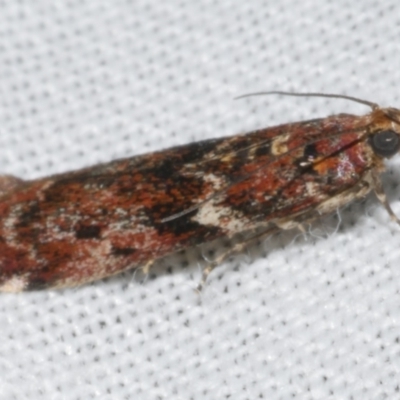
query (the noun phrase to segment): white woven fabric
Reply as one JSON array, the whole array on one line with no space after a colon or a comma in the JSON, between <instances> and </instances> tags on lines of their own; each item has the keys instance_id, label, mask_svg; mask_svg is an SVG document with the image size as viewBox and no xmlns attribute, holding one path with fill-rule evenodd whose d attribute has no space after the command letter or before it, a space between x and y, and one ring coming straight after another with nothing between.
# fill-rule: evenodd
<instances>
[{"instance_id":1,"label":"white woven fabric","mask_svg":"<svg viewBox=\"0 0 400 400\"><path fill-rule=\"evenodd\" d=\"M215 270L200 297L194 290L200 276L201 251L195 250L164 260L147 280L129 273L77 289L0 296L0 399L218 399L319 400L399 398L400 328L400 230L372 197L318 223L308 237L287 233L250 248L247 255L237 257ZM344 112L366 113L366 107L339 100L268 97L233 101L233 97L250 92L271 89L346 93L385 105L399 106L400 17L397 1L326 1L266 0L232 1L148 0L26 1L4 0L0 5L0 172L33 178L201 139L237 133L274 124ZM393 208L400 214L399 161L394 158L383 180Z\"/></svg>"}]
</instances>

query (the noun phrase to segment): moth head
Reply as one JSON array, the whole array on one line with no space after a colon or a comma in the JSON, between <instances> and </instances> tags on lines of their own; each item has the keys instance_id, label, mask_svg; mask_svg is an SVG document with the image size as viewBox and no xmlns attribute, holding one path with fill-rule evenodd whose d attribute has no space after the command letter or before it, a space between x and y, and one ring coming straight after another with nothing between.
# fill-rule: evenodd
<instances>
[{"instance_id":1,"label":"moth head","mask_svg":"<svg viewBox=\"0 0 400 400\"><path fill-rule=\"evenodd\" d=\"M382 157L386 158L390 158L399 152L400 148L400 134L393 130L382 130L372 134L369 138L370 144L375 154Z\"/></svg>"},{"instance_id":2,"label":"moth head","mask_svg":"<svg viewBox=\"0 0 400 400\"><path fill-rule=\"evenodd\" d=\"M375 154L384 158L390 158L400 151L400 110L392 108L378 110L383 112L384 118L380 119L378 126L373 131L369 137L369 142Z\"/></svg>"}]
</instances>

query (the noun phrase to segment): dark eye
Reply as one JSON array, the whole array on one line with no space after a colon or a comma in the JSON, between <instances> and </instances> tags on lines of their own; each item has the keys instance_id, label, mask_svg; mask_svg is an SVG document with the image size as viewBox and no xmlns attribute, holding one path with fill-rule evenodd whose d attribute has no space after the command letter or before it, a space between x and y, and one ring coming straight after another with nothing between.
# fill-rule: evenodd
<instances>
[{"instance_id":1,"label":"dark eye","mask_svg":"<svg viewBox=\"0 0 400 400\"><path fill-rule=\"evenodd\" d=\"M400 148L400 139L398 134L393 131L388 130L386 131L381 131L376 133L371 136L370 143L372 148L376 154L387 158L392 156L398 152Z\"/></svg>"}]
</instances>

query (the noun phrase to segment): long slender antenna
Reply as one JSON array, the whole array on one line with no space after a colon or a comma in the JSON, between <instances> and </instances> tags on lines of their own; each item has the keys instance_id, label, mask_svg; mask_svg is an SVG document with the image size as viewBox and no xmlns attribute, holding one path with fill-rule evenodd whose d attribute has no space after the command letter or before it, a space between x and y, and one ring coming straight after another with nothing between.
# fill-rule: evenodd
<instances>
[{"instance_id":1,"label":"long slender antenna","mask_svg":"<svg viewBox=\"0 0 400 400\"><path fill-rule=\"evenodd\" d=\"M335 94L317 93L312 92L306 93L300 93L281 91L268 91L264 92L258 92L246 94L237 97L234 99L239 99L254 96L271 95L275 94L280 95L290 96L303 97L318 97L333 98L344 99L356 102L365 105L369 106L373 110L378 109L379 105L375 103L371 102L351 96Z\"/></svg>"}]
</instances>

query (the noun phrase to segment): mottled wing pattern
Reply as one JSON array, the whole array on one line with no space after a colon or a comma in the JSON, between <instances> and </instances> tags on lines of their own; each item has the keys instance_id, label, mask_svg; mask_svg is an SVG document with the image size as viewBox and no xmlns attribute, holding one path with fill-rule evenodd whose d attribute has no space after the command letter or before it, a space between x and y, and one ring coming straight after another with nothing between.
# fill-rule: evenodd
<instances>
[{"instance_id":1,"label":"mottled wing pattern","mask_svg":"<svg viewBox=\"0 0 400 400\"><path fill-rule=\"evenodd\" d=\"M373 154L365 142L366 128L370 122L368 117L340 115L306 122L290 124L226 138L208 140L142 156L119 160L98 166L34 181L24 182L11 177L3 177L0 183L0 259L0 289L12 291L50 287L70 286L98 279L148 262L180 249L272 224L280 224L289 218L306 217L323 203L343 192L356 189L371 167ZM337 202L321 210L327 212L341 204Z\"/></svg>"}]
</instances>

